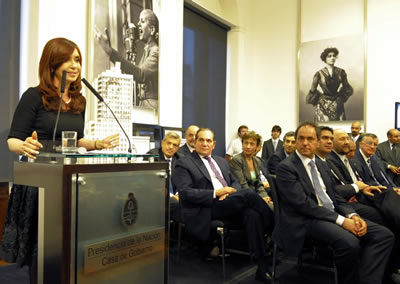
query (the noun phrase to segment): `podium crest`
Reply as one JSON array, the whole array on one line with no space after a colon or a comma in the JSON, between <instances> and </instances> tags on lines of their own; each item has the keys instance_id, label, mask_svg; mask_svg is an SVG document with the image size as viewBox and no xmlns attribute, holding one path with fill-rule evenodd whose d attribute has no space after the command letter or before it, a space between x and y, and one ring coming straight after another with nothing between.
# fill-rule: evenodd
<instances>
[{"instance_id":1,"label":"podium crest","mask_svg":"<svg viewBox=\"0 0 400 284\"><path fill-rule=\"evenodd\" d=\"M121 217L122 224L126 227L130 227L135 224L137 218L138 212L138 205L134 193L130 192L127 199L124 203L122 208Z\"/></svg>"}]
</instances>

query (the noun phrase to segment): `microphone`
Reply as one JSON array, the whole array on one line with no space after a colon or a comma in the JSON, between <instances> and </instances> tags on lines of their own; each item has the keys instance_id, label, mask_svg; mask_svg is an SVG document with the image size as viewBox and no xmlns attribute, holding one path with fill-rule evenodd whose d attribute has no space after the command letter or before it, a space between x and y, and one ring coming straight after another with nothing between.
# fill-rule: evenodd
<instances>
[{"instance_id":1,"label":"microphone","mask_svg":"<svg viewBox=\"0 0 400 284\"><path fill-rule=\"evenodd\" d=\"M112 110L104 100L102 96L97 92L85 78L82 78L81 80L88 88L99 100L100 102L104 103L104 104L110 111L126 137L128 141L129 146L128 151L130 153L132 153L132 149L131 144L129 137L122 126Z\"/></svg>"},{"instance_id":2,"label":"microphone","mask_svg":"<svg viewBox=\"0 0 400 284\"><path fill-rule=\"evenodd\" d=\"M61 108L63 100L63 97L62 99L65 90L66 82L66 73L65 69L62 73L61 88L61 95L58 109L57 116L53 132L53 140L52 138L53 146L53 150L56 150L55 137L57 128L60 115Z\"/></svg>"},{"instance_id":3,"label":"microphone","mask_svg":"<svg viewBox=\"0 0 400 284\"><path fill-rule=\"evenodd\" d=\"M85 78L82 78L81 80L98 99L100 102L104 102L105 103L103 98L90 84ZM106 106L108 107L107 104Z\"/></svg>"}]
</instances>

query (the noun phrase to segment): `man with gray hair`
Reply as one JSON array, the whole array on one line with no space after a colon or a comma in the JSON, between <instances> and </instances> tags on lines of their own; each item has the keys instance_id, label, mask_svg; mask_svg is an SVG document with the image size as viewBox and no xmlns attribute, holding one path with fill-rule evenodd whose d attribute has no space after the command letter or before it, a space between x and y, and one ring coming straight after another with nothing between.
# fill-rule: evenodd
<instances>
[{"instance_id":1,"label":"man with gray hair","mask_svg":"<svg viewBox=\"0 0 400 284\"><path fill-rule=\"evenodd\" d=\"M170 180L174 172L175 165L177 161L181 156L177 151L178 151L180 143L181 137L176 133L170 130L164 137L161 143L161 148L154 148L147 152L147 154L159 155L155 159L155 161L164 161L169 163L169 168ZM179 205L179 196L174 187L173 187L171 182L169 182L170 206L170 218L174 220L180 220L180 214L178 209Z\"/></svg>"},{"instance_id":2,"label":"man with gray hair","mask_svg":"<svg viewBox=\"0 0 400 284\"><path fill-rule=\"evenodd\" d=\"M378 161L374 154L378 143L378 138L373 134L363 134L359 141L360 150L356 150L354 158L350 161L345 155L350 151L349 144L349 138L342 128L334 130L334 149L328 156L328 162L339 170L337 176L341 178L343 184L352 184L355 190L341 190L337 188L338 193L345 197L361 216L389 228L395 233L396 239L395 245L385 278L387 279L392 278L393 283L400 283L400 275L397 270L400 266L399 253L399 236L397 236L400 226L400 211L396 210L396 206L400 206L400 198L395 191L387 192L385 185L389 184L385 181L379 170L380 166ZM375 176L373 175L372 168L375 168ZM378 178L382 183L376 181ZM373 165L371 167L371 160Z\"/></svg>"},{"instance_id":3,"label":"man with gray hair","mask_svg":"<svg viewBox=\"0 0 400 284\"><path fill-rule=\"evenodd\" d=\"M377 149L376 154L383 162L386 174L388 175L397 186L400 186L400 151L399 147L400 139L400 131L396 129L390 129L387 133L388 140L379 144Z\"/></svg>"},{"instance_id":4,"label":"man with gray hair","mask_svg":"<svg viewBox=\"0 0 400 284\"><path fill-rule=\"evenodd\" d=\"M388 270L394 272L391 277L394 283L400 283L400 271L398 270L400 267L400 212L398 208L400 205L400 189L394 185L389 176L386 175L380 159L375 154L379 141L377 135L370 133L366 133L362 135L359 143L360 149L356 151L353 161L356 168L364 182L370 185L384 186L382 192L374 195L373 197L365 197L364 203L370 202L371 206L375 206L386 218L388 221L388 227L392 230L395 235L395 244L389 266Z\"/></svg>"}]
</instances>

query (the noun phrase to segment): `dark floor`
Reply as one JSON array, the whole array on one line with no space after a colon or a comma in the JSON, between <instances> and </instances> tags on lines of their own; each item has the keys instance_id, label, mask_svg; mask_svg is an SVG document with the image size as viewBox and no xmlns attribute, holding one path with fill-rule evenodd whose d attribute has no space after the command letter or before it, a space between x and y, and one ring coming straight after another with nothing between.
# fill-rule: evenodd
<instances>
[{"instance_id":1,"label":"dark floor","mask_svg":"<svg viewBox=\"0 0 400 284\"><path fill-rule=\"evenodd\" d=\"M177 242L172 241L170 247L170 269L169 284L212 284L216 283L235 284L260 284L261 282L255 280L256 265L252 263L249 256L231 253L226 259L226 280L223 279L221 258L218 257L211 261L206 261L201 257L199 248L188 240L183 241L181 251L178 258ZM281 263L278 267L277 274L280 280L275 282L277 284L300 284L304 283L311 284L327 284L334 283L333 278L333 274L329 272L323 272L316 270L303 268L298 274L295 266ZM0 283L11 284L29 284L28 268L18 269L14 264L5 266L0 266Z\"/></svg>"},{"instance_id":2,"label":"dark floor","mask_svg":"<svg viewBox=\"0 0 400 284\"><path fill-rule=\"evenodd\" d=\"M222 268L222 261L220 256L212 261L207 261L203 260L197 247L192 244L186 242L181 251L179 260L176 246L173 243L170 248L170 275L169 284L185 284L189 283L210 284L225 283L234 284L258 284L263 283L254 279L257 266L251 262L250 256L240 255L232 253L226 259L226 280L223 279ZM305 267L298 271L297 266L287 263L279 263L277 270L277 276L280 278L274 284L329 284L334 283L334 274L327 271L322 271Z\"/></svg>"}]
</instances>

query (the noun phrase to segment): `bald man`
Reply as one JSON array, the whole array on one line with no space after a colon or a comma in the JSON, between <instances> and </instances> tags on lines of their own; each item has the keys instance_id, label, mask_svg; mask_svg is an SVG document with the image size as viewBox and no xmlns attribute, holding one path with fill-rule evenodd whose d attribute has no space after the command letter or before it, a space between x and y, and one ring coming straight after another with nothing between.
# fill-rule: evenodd
<instances>
[{"instance_id":1,"label":"bald man","mask_svg":"<svg viewBox=\"0 0 400 284\"><path fill-rule=\"evenodd\" d=\"M388 140L379 144L377 149L376 154L382 161L387 174L392 180L396 186L400 186L400 149L399 145L400 141L400 131L396 129L390 129L387 133Z\"/></svg>"},{"instance_id":2,"label":"bald man","mask_svg":"<svg viewBox=\"0 0 400 284\"><path fill-rule=\"evenodd\" d=\"M361 128L361 122L359 121L353 121L351 127L351 133L349 133L349 137L356 143L356 147L357 149L359 148L359 144L361 133L360 134Z\"/></svg>"},{"instance_id":3,"label":"bald man","mask_svg":"<svg viewBox=\"0 0 400 284\"><path fill-rule=\"evenodd\" d=\"M189 154L194 151L194 148L195 136L199 128L197 125L190 125L187 129L185 133L185 137L186 141L185 145L181 146L178 151L178 154L185 156Z\"/></svg>"}]
</instances>

